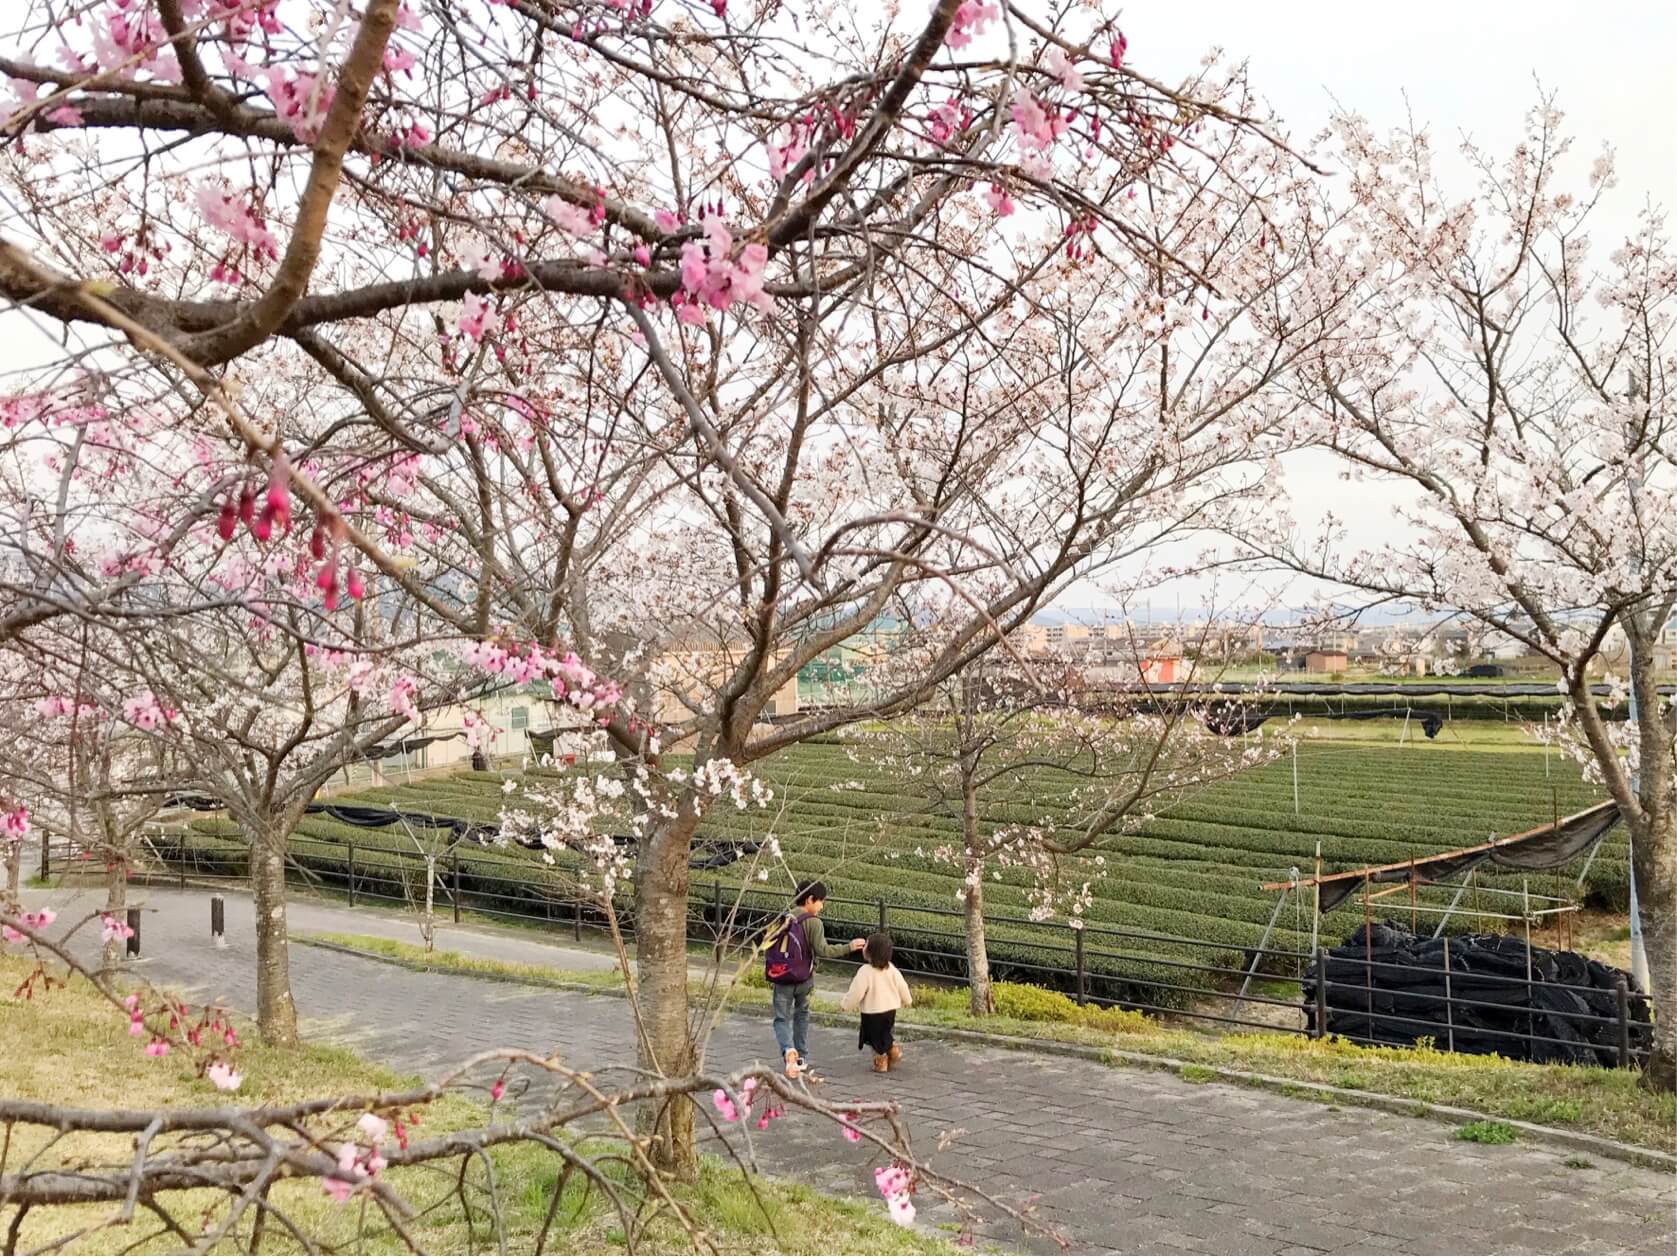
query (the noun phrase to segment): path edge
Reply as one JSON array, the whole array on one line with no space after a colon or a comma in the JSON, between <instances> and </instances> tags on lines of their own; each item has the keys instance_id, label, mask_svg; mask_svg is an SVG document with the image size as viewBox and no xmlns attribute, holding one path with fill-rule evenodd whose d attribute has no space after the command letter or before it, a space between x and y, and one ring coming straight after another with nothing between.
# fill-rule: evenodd
<instances>
[{"instance_id":1,"label":"path edge","mask_svg":"<svg viewBox=\"0 0 1677 1257\"><path fill-rule=\"evenodd\" d=\"M905 1023L897 1027L898 1038L919 1041L941 1040L1087 1060L1109 1066L1119 1064L1180 1074L1190 1071L1242 1086L1391 1112L1399 1116L1424 1118L1456 1125L1479 1121L1501 1123L1537 1141L1666 1172L1677 1172L1677 1156L1592 1134L1571 1131L1441 1103L1406 1098L1133 1051L947 1027L921 1026ZM292 942L421 973L431 973L622 999L623 990L524 975L488 973L444 964L420 966L398 958L319 939L293 937ZM812 1009L811 1020L826 1025L843 1027L852 1023L844 1016ZM769 1009L737 1005L727 1011L759 1017L771 1016Z\"/></svg>"}]
</instances>

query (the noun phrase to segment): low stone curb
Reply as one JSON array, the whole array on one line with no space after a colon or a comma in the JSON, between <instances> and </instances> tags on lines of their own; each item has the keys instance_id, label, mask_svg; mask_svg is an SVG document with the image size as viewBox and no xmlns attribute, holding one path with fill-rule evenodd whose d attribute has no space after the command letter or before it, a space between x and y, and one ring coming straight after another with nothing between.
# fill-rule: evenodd
<instances>
[{"instance_id":1,"label":"low stone curb","mask_svg":"<svg viewBox=\"0 0 1677 1257\"><path fill-rule=\"evenodd\" d=\"M1424 1101L1132 1051L962 1029L902 1023L896 1029L900 1038L917 1041L953 1041L1010 1050L1082 1059L1109 1066L1115 1063L1182 1074L1188 1071L1208 1074L1221 1081L1300 1096L1326 1103L1342 1103L1458 1125L1479 1121L1500 1123L1529 1138L1573 1150L1667 1172L1677 1172L1677 1156L1581 1132L1575 1132L1445 1104ZM499 974L445 965L420 966L398 958L317 939L298 937L291 941L417 972L429 972L623 999L624 990L527 975ZM811 1009L812 1022L841 1027L852 1024L847 1016ZM728 1011L762 1017L771 1015L769 1009L752 1005L735 1005Z\"/></svg>"}]
</instances>

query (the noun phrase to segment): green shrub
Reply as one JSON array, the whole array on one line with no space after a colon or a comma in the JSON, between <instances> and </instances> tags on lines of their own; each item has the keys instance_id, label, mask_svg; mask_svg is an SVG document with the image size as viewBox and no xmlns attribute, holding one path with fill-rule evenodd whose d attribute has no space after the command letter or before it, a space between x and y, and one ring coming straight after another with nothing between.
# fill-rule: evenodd
<instances>
[{"instance_id":1,"label":"green shrub","mask_svg":"<svg viewBox=\"0 0 1677 1257\"><path fill-rule=\"evenodd\" d=\"M1455 1138L1464 1141L1494 1145L1506 1145L1514 1143L1517 1137L1517 1130L1503 1122L1479 1120L1464 1125L1456 1129Z\"/></svg>"}]
</instances>

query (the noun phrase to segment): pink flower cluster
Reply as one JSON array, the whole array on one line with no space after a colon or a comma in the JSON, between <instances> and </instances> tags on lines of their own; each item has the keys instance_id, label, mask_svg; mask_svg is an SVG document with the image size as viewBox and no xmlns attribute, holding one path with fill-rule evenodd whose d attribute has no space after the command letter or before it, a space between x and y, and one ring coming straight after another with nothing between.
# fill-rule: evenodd
<instances>
[{"instance_id":1,"label":"pink flower cluster","mask_svg":"<svg viewBox=\"0 0 1677 1257\"><path fill-rule=\"evenodd\" d=\"M788 171L796 167L807 154L811 128L807 119L790 123L782 134L785 138L772 140L768 146L768 168L771 177L777 184L782 181ZM806 182L813 178L814 171L813 167L803 175Z\"/></svg>"},{"instance_id":2,"label":"pink flower cluster","mask_svg":"<svg viewBox=\"0 0 1677 1257\"><path fill-rule=\"evenodd\" d=\"M556 656L537 645L508 647L492 642L474 642L463 648L461 658L467 665L516 685L551 678L554 697L584 712L597 712L616 705L622 698L622 688L616 683L601 677L583 663L573 651Z\"/></svg>"},{"instance_id":3,"label":"pink flower cluster","mask_svg":"<svg viewBox=\"0 0 1677 1257\"><path fill-rule=\"evenodd\" d=\"M999 18L1000 10L996 0L965 0L956 11L945 37L945 43L952 48L959 49L968 46L975 35L980 33L992 22Z\"/></svg>"},{"instance_id":4,"label":"pink flower cluster","mask_svg":"<svg viewBox=\"0 0 1677 1257\"><path fill-rule=\"evenodd\" d=\"M34 912L21 912L17 918L29 929L39 931L51 925L57 919L56 911L50 908L44 908ZM27 936L8 925L0 928L0 936L8 943L24 942Z\"/></svg>"},{"instance_id":5,"label":"pink flower cluster","mask_svg":"<svg viewBox=\"0 0 1677 1257\"><path fill-rule=\"evenodd\" d=\"M461 311L456 320L456 333L476 344L486 335L494 334L501 326L501 316L488 299L473 293L467 293L463 298Z\"/></svg>"},{"instance_id":6,"label":"pink flower cluster","mask_svg":"<svg viewBox=\"0 0 1677 1257\"><path fill-rule=\"evenodd\" d=\"M329 611L337 609L339 601L340 547L346 532L346 525L341 515L334 515L327 524L318 522L311 534L309 545L311 557L323 561L316 578L316 587L322 591L325 608ZM349 567L342 586L352 599L360 600L366 591L361 576L354 567Z\"/></svg>"},{"instance_id":7,"label":"pink flower cluster","mask_svg":"<svg viewBox=\"0 0 1677 1257\"><path fill-rule=\"evenodd\" d=\"M248 483L242 487L236 501L231 497L223 500L218 516L216 529L222 541L231 541L239 523L243 522L258 541L268 542L277 524L282 534L289 531L291 518L289 485L291 474L289 461L282 448L274 455L262 510L258 513L255 508L256 490Z\"/></svg>"},{"instance_id":8,"label":"pink flower cluster","mask_svg":"<svg viewBox=\"0 0 1677 1257\"><path fill-rule=\"evenodd\" d=\"M876 1185L885 1201L893 1221L904 1227L913 1223L916 1211L911 1198L914 1186L912 1174L907 1167L894 1163L890 1166L875 1168Z\"/></svg>"},{"instance_id":9,"label":"pink flower cluster","mask_svg":"<svg viewBox=\"0 0 1677 1257\"><path fill-rule=\"evenodd\" d=\"M0 837L11 842L18 842L25 838L30 831L30 826L27 806L19 804L6 811L0 818Z\"/></svg>"},{"instance_id":10,"label":"pink flower cluster","mask_svg":"<svg viewBox=\"0 0 1677 1257\"><path fill-rule=\"evenodd\" d=\"M230 1092L237 1091L242 1082L242 1075L229 1064L218 1060L211 1063L205 1070L205 1076L219 1091Z\"/></svg>"},{"instance_id":11,"label":"pink flower cluster","mask_svg":"<svg viewBox=\"0 0 1677 1257\"><path fill-rule=\"evenodd\" d=\"M150 691L145 691L125 700L122 707L123 718L138 729L149 732L174 722L179 713L173 708L165 708L155 694Z\"/></svg>"},{"instance_id":12,"label":"pink flower cluster","mask_svg":"<svg viewBox=\"0 0 1677 1257\"><path fill-rule=\"evenodd\" d=\"M1044 152L1054 144L1069 124L1056 108L1047 106L1029 91L1020 91L1015 96L1011 110L1016 137L1022 149L1027 151Z\"/></svg>"},{"instance_id":13,"label":"pink flower cluster","mask_svg":"<svg viewBox=\"0 0 1677 1257\"><path fill-rule=\"evenodd\" d=\"M366 1142L346 1142L340 1146L335 1175L321 1179L323 1190L338 1203L346 1203L362 1182L369 1180L386 1167L387 1162L378 1149L390 1127L386 1120L372 1113L365 1113L357 1120L357 1126Z\"/></svg>"},{"instance_id":14,"label":"pink flower cluster","mask_svg":"<svg viewBox=\"0 0 1677 1257\"><path fill-rule=\"evenodd\" d=\"M943 104L932 109L929 115L932 139L941 146L971 125L975 115L957 95L950 95Z\"/></svg>"},{"instance_id":15,"label":"pink flower cluster","mask_svg":"<svg viewBox=\"0 0 1677 1257\"><path fill-rule=\"evenodd\" d=\"M289 78L281 71L269 68L264 74L268 94L274 103L276 113L288 122L295 136L305 143L313 143L335 94L333 86L319 81L314 74L300 72Z\"/></svg>"},{"instance_id":16,"label":"pink flower cluster","mask_svg":"<svg viewBox=\"0 0 1677 1257\"><path fill-rule=\"evenodd\" d=\"M685 323L701 325L705 322L704 306L723 311L736 302L746 302L762 312L772 308L772 300L764 289L764 270L768 257L767 247L760 243L745 244L736 260L730 257L734 239L718 214L710 214L704 220L705 241L689 240L682 246L680 266L682 289L672 299L678 318Z\"/></svg>"},{"instance_id":17,"label":"pink flower cluster","mask_svg":"<svg viewBox=\"0 0 1677 1257\"><path fill-rule=\"evenodd\" d=\"M724 1121L729 1123L744 1122L750 1119L756 1098L758 1079L746 1078L740 1088L738 1105L725 1089L719 1087L711 1094L713 1104ZM771 1099L766 1099L755 1125L759 1131L766 1129L770 1121L784 1116L784 1109L775 1105ZM771 1094L765 1089L765 1097Z\"/></svg>"},{"instance_id":18,"label":"pink flower cluster","mask_svg":"<svg viewBox=\"0 0 1677 1257\"><path fill-rule=\"evenodd\" d=\"M266 226L261 214L243 198L235 196L230 189L216 181L209 181L197 186L196 203L206 223L255 253L272 259L278 257L278 242Z\"/></svg>"},{"instance_id":19,"label":"pink flower cluster","mask_svg":"<svg viewBox=\"0 0 1677 1257\"><path fill-rule=\"evenodd\" d=\"M411 721L419 721L419 712L414 700L418 690L418 682L412 677L404 676L398 678L394 684L390 696L390 706L393 711L404 716Z\"/></svg>"},{"instance_id":20,"label":"pink flower cluster","mask_svg":"<svg viewBox=\"0 0 1677 1257\"><path fill-rule=\"evenodd\" d=\"M108 944L113 942L124 941L134 936L134 930L124 922L118 918L109 914L101 914L101 941Z\"/></svg>"}]
</instances>

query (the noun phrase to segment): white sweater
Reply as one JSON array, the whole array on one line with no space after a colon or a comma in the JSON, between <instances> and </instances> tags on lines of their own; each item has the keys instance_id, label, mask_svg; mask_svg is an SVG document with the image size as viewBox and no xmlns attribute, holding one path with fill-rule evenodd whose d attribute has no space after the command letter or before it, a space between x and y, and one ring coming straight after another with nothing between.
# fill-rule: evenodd
<instances>
[{"instance_id":1,"label":"white sweater","mask_svg":"<svg viewBox=\"0 0 1677 1257\"><path fill-rule=\"evenodd\" d=\"M882 1013L909 1006L913 1003L910 991L903 977L893 964L881 969L864 962L858 970L846 994L841 1001L840 1008L844 1012Z\"/></svg>"}]
</instances>

